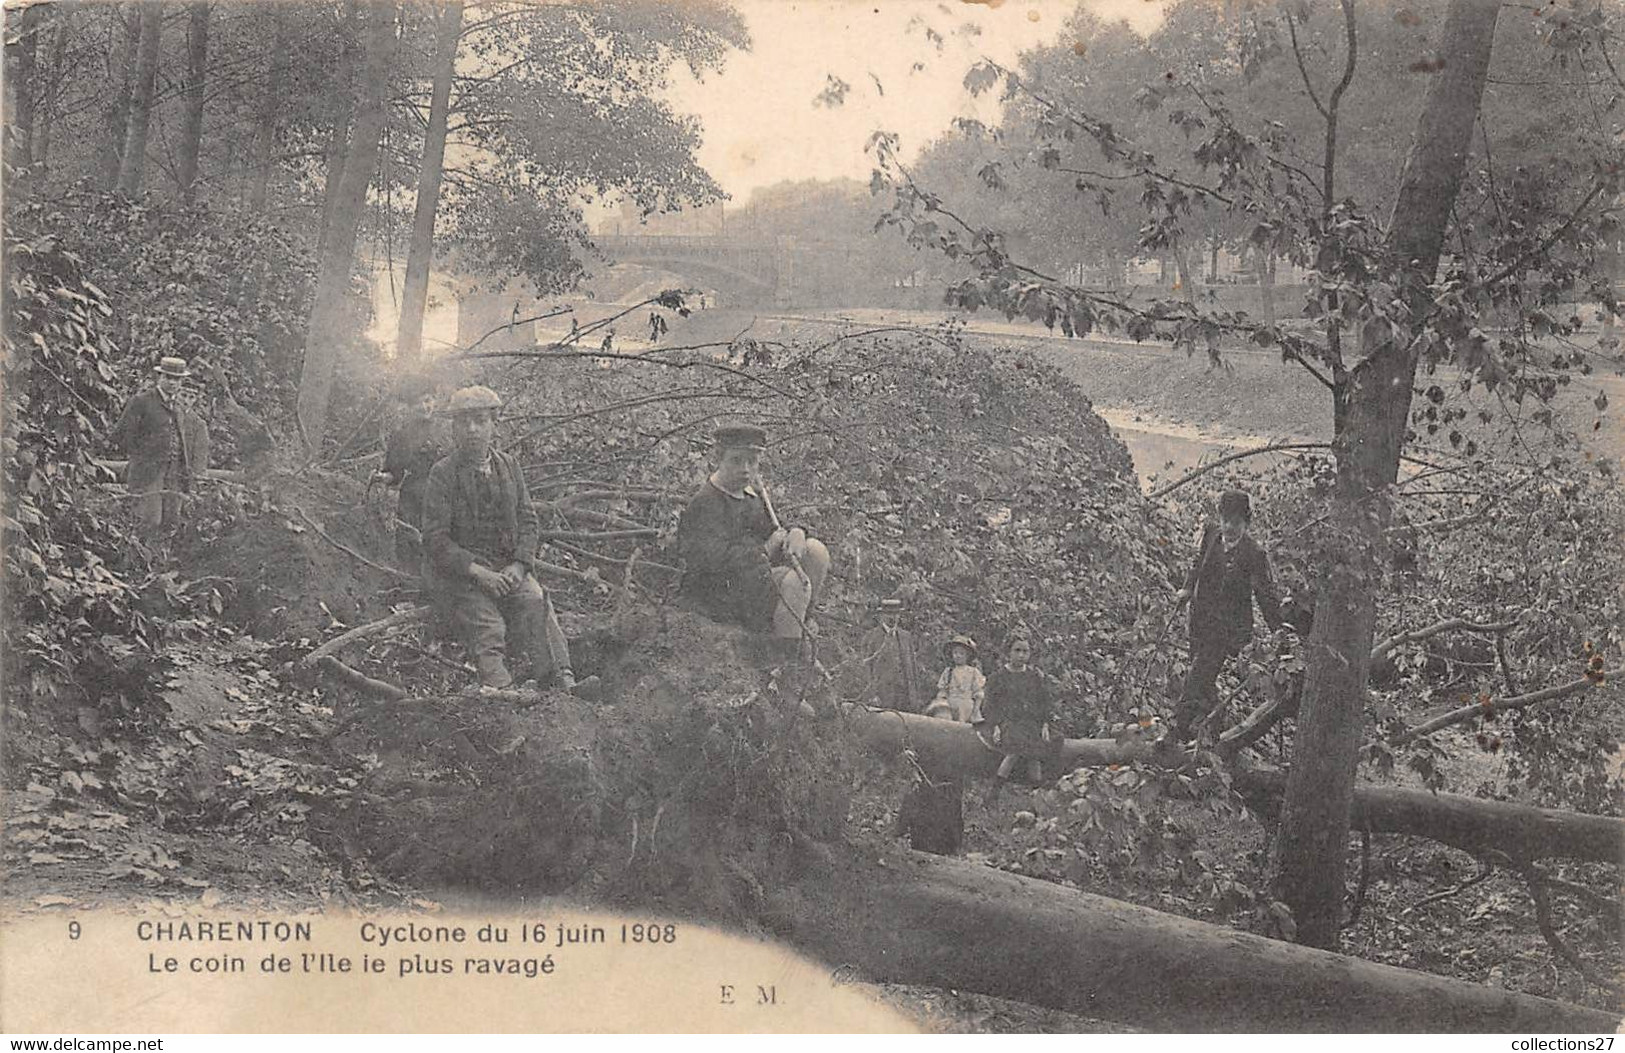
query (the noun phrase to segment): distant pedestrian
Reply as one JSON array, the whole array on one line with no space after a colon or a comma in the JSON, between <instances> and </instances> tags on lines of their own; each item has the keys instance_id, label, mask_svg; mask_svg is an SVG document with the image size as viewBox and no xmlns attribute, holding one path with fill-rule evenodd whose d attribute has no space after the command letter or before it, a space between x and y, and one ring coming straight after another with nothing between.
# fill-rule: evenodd
<instances>
[{"instance_id":1,"label":"distant pedestrian","mask_svg":"<svg viewBox=\"0 0 1625 1053\"><path fill-rule=\"evenodd\" d=\"M914 632L901 626L906 607L901 599L889 598L881 601L878 611L880 624L866 633L860 641L860 653L863 657L870 700L877 707L915 713L921 710L917 646Z\"/></svg>"},{"instance_id":2,"label":"distant pedestrian","mask_svg":"<svg viewBox=\"0 0 1625 1053\"><path fill-rule=\"evenodd\" d=\"M654 345L659 339L667 330L667 325L663 316L656 312L651 312L649 320L650 328L649 342Z\"/></svg>"},{"instance_id":3,"label":"distant pedestrian","mask_svg":"<svg viewBox=\"0 0 1625 1053\"><path fill-rule=\"evenodd\" d=\"M975 663L978 650L974 639L965 635L955 635L949 639L944 649L949 663L938 679L936 696L926 710L926 715L973 724L982 723L987 679Z\"/></svg>"},{"instance_id":4,"label":"distant pedestrian","mask_svg":"<svg viewBox=\"0 0 1625 1053\"><path fill-rule=\"evenodd\" d=\"M149 537L179 525L182 495L191 490L196 476L207 470L208 430L202 418L192 408L184 390L184 380L192 375L184 357L163 357L154 369L155 386L142 390L128 402L111 436L129 457L125 483L135 499L135 515Z\"/></svg>"},{"instance_id":5,"label":"distant pedestrian","mask_svg":"<svg viewBox=\"0 0 1625 1053\"><path fill-rule=\"evenodd\" d=\"M1272 630L1282 627L1280 604L1264 549L1248 534L1252 515L1250 496L1236 489L1223 492L1218 503L1218 522L1204 525L1197 559L1175 599L1179 606L1190 601L1189 633L1192 663L1175 712L1172 731L1175 741L1190 741L1217 706L1216 678L1226 662L1237 655L1252 636L1254 600Z\"/></svg>"},{"instance_id":6,"label":"distant pedestrian","mask_svg":"<svg viewBox=\"0 0 1625 1053\"><path fill-rule=\"evenodd\" d=\"M613 351L614 345L615 330L612 328L607 331L602 340L600 345L601 351L608 353Z\"/></svg>"},{"instance_id":7,"label":"distant pedestrian","mask_svg":"<svg viewBox=\"0 0 1625 1053\"><path fill-rule=\"evenodd\" d=\"M997 770L998 779L1007 781L1020 761L1029 781L1037 784L1042 777L1042 762L1052 754L1051 725L1053 718L1053 696L1047 679L1041 671L1031 665L1032 645L1028 636L1017 632L1008 643L1006 663L987 676L983 714L991 729L992 744L1004 754Z\"/></svg>"}]
</instances>

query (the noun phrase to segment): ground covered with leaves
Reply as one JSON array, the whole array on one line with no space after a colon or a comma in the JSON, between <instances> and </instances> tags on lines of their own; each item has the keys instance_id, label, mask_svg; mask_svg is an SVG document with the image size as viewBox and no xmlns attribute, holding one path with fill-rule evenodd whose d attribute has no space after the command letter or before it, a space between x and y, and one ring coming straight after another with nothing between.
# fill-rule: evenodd
<instances>
[{"instance_id":1,"label":"ground covered with leaves","mask_svg":"<svg viewBox=\"0 0 1625 1053\"><path fill-rule=\"evenodd\" d=\"M1033 632L1071 736L1122 733L1166 709L1183 660L1168 599L1183 573L1205 500L1221 485L1244 480L1261 500L1258 528L1293 584L1308 581L1324 466L1298 461L1267 476L1208 474L1176 503L1144 499L1125 450L1078 391L1030 353L970 346L951 328L596 356L557 350L469 359L453 379L487 381L509 398L503 427L544 511L546 573L576 645L577 672L604 676L609 698L591 706L556 692L529 708L467 694L470 677L456 648L410 620L341 654L358 672L411 693L392 702L301 667L299 660L324 639L420 601L389 540L390 498L362 484L371 462L285 468L266 489L226 479L198 493L183 533L156 549L113 527L92 531L78 512L119 492L93 462L95 414L112 408L114 390L87 379L86 410L43 377L29 390L43 408L71 404L83 425L58 433L25 412L7 435L10 482L34 500L8 524L7 750L9 895L30 909L61 910L142 895L179 905L413 907L458 890L571 896L774 931L772 890L804 859L896 847L896 809L914 771L864 758L834 706L855 682L854 645L879 597L903 595L926 638L967 630L993 648L1020 626ZM1072 773L1038 788L968 789L968 857L983 863L1273 935L1291 931L1263 885L1267 826L1234 795L1222 765L1175 771L1137 765ZM1519 685L1538 686L1585 668L1581 642L1617 654L1619 551L1601 543L1620 506L1610 479L1538 465L1481 509L1453 494L1423 495L1410 519L1415 562L1394 568L1383 632L1460 614L1488 621L1517 609L1517 627L1502 634ZM776 439L767 474L779 515L831 541L837 572L820 611L819 667L786 665L748 639L672 607L675 518L706 472L709 430L723 418L764 423ZM1455 755L1381 746L1383 736L1506 674L1497 658L1436 638L1395 646L1392 672L1373 696L1371 775L1609 812L1607 757L1620 710L1612 691L1498 717L1475 752L1503 766L1473 776ZM1430 862L1437 846L1395 843L1372 849L1349 942L1363 956L1601 1005L1611 996L1551 954L1500 875L1405 912L1471 864ZM1298 640L1263 636L1226 689L1233 719L1295 688ZM1588 969L1617 967L1611 923L1575 894L1556 897L1555 924ZM944 995L923 1019L950 1028L1073 1026ZM1290 720L1254 748L1258 760L1290 760ZM1556 875L1580 888L1607 888L1608 875L1571 867ZM1465 456L1453 477L1492 471Z\"/></svg>"}]
</instances>

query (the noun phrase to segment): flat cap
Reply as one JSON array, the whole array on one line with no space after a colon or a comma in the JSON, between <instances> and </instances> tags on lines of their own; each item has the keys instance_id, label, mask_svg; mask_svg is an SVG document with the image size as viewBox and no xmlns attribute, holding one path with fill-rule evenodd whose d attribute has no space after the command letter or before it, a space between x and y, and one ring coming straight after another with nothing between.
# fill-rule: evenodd
<instances>
[{"instance_id":1,"label":"flat cap","mask_svg":"<svg viewBox=\"0 0 1625 1053\"><path fill-rule=\"evenodd\" d=\"M737 424L718 427L713 435L718 449L741 448L765 450L767 445L767 437L764 429L753 425Z\"/></svg>"}]
</instances>

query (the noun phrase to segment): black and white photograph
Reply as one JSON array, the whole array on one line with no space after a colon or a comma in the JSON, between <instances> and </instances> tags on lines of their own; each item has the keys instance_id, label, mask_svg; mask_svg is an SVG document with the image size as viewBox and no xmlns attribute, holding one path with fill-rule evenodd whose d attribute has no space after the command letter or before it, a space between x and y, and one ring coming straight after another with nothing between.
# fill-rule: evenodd
<instances>
[{"instance_id":1,"label":"black and white photograph","mask_svg":"<svg viewBox=\"0 0 1625 1053\"><path fill-rule=\"evenodd\" d=\"M604 1033L1085 1034L1107 1045L1184 1034L1517 1036L1516 1050L1609 1050L1625 1016L1625 425L1625 1L1591 0L9 0L3 10L0 686L0 1033L129 1037L133 1051L212 1036Z\"/></svg>"}]
</instances>

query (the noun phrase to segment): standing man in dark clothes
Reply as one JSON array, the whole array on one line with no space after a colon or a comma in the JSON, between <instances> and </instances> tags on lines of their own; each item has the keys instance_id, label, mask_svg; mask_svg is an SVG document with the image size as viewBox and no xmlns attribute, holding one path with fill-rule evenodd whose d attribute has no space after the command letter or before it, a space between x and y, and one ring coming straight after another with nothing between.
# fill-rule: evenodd
<instances>
[{"instance_id":1,"label":"standing man in dark clothes","mask_svg":"<svg viewBox=\"0 0 1625 1053\"><path fill-rule=\"evenodd\" d=\"M1216 679L1225 662L1236 655L1252 637L1254 599L1271 630L1281 628L1280 604L1264 551L1248 533L1251 517L1250 497L1240 490L1225 491L1219 499L1217 525L1210 522L1204 527L1198 558L1176 598L1177 603L1192 602L1189 625L1192 665L1175 713L1173 735L1178 742L1192 739L1201 721L1217 707Z\"/></svg>"},{"instance_id":2,"label":"standing man in dark clothes","mask_svg":"<svg viewBox=\"0 0 1625 1053\"><path fill-rule=\"evenodd\" d=\"M420 388L407 390L408 409L404 422L388 437L384 461L377 477L400 490L397 514L396 546L397 560L409 568L418 569L423 558L423 505L430 471L445 452L433 418L435 399L433 387L426 384Z\"/></svg>"},{"instance_id":3,"label":"standing man in dark clothes","mask_svg":"<svg viewBox=\"0 0 1625 1053\"><path fill-rule=\"evenodd\" d=\"M679 589L685 601L711 619L743 625L756 632L770 632L786 651L796 650L807 631L809 615L830 570L831 560L826 546L800 528L786 529L775 519L759 477L759 460L766 447L766 432L755 426L730 426L717 429L718 464L681 515L677 535L678 548L687 566Z\"/></svg>"},{"instance_id":4,"label":"standing man in dark clothes","mask_svg":"<svg viewBox=\"0 0 1625 1053\"><path fill-rule=\"evenodd\" d=\"M540 525L517 460L493 447L499 398L491 389L478 385L454 393L449 408L456 444L455 451L435 464L429 475L424 498L424 537L427 550L426 577L431 594L461 634L484 688L505 689L516 684L505 659L509 633L527 653L538 688L546 688L556 678L561 687L585 698L596 698L601 688L597 676L576 682L566 642L550 597L533 576Z\"/></svg>"},{"instance_id":5,"label":"standing man in dark clothes","mask_svg":"<svg viewBox=\"0 0 1625 1053\"><path fill-rule=\"evenodd\" d=\"M866 633L860 643L859 654L863 657L871 702L877 707L916 713L921 712L921 703L917 651L915 634L901 625L905 604L898 598L888 598L880 601L878 614L880 624Z\"/></svg>"},{"instance_id":6,"label":"standing man in dark clothes","mask_svg":"<svg viewBox=\"0 0 1625 1053\"><path fill-rule=\"evenodd\" d=\"M196 476L207 468L208 434L203 419L191 409L183 391L184 379L192 375L184 358L164 356L155 368L155 385L136 394L126 406L111 435L128 457L126 480L129 491L136 496L135 509L137 517L149 537L165 529L171 529L179 522L182 493L189 491Z\"/></svg>"}]
</instances>

